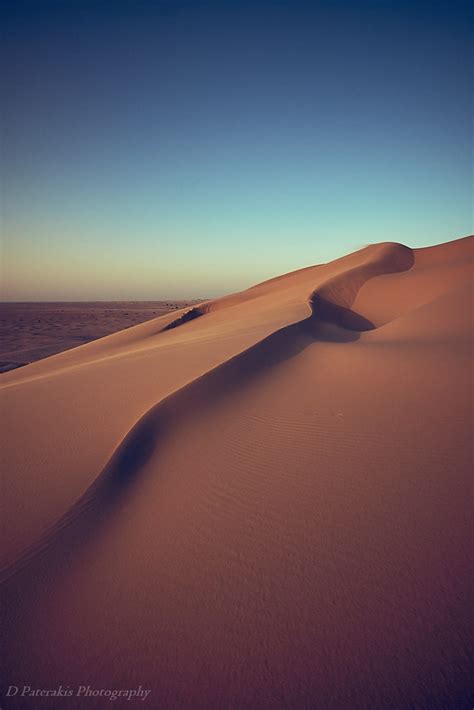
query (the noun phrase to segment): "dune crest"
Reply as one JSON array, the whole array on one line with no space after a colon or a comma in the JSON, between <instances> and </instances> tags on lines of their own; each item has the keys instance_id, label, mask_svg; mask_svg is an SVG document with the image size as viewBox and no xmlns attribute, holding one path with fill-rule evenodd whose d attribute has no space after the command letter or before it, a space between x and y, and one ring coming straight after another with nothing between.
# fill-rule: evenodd
<instances>
[{"instance_id":1,"label":"dune crest","mask_svg":"<svg viewBox=\"0 0 474 710\"><path fill-rule=\"evenodd\" d=\"M3 375L0 385L6 422L2 466L6 473L1 581L10 608L5 630L8 646L7 675L18 682L123 687L126 682L149 688L154 705L166 707L463 707L469 686L467 606L469 539L467 492L472 455L470 445L471 401L473 237L418 251L393 242L377 244L327 264L310 267L260 284L243 292L178 311ZM71 698L66 707L80 707L79 699Z\"/></svg>"}]
</instances>

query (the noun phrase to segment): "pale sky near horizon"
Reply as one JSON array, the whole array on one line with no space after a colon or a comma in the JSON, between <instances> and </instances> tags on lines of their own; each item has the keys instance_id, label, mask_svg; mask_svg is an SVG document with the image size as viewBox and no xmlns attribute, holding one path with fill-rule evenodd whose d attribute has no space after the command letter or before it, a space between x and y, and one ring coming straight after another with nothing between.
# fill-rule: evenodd
<instances>
[{"instance_id":1,"label":"pale sky near horizon","mask_svg":"<svg viewBox=\"0 0 474 710\"><path fill-rule=\"evenodd\" d=\"M132 300L211 297L242 289L270 277L329 260L376 241L397 241L416 247L452 240L471 233L471 18L468 2L415 0L152 0L7 0L2 6L1 152L2 156L2 300Z\"/></svg>"}]
</instances>

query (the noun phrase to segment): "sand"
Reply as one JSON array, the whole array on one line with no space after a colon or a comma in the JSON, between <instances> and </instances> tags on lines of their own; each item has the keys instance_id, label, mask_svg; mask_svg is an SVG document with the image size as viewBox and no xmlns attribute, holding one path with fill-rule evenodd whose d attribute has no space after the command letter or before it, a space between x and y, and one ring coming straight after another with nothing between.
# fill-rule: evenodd
<instances>
[{"instance_id":1,"label":"sand","mask_svg":"<svg viewBox=\"0 0 474 710\"><path fill-rule=\"evenodd\" d=\"M64 302L8 302L0 303L0 373L5 372L102 337L164 314L193 305L195 301L168 301Z\"/></svg>"},{"instance_id":2,"label":"sand","mask_svg":"<svg viewBox=\"0 0 474 710\"><path fill-rule=\"evenodd\" d=\"M109 708L107 697L76 697L78 685L99 689L150 689L145 705L155 708L469 708L469 491L472 462L472 287L474 240L472 236L423 250L382 242L330 263L296 271L234 295L177 311L2 375L3 445L2 586L7 605L4 686L69 687L74 695L56 702L67 708ZM51 698L2 698L3 707L53 707ZM130 707L129 700L118 698L113 707Z\"/></svg>"}]
</instances>

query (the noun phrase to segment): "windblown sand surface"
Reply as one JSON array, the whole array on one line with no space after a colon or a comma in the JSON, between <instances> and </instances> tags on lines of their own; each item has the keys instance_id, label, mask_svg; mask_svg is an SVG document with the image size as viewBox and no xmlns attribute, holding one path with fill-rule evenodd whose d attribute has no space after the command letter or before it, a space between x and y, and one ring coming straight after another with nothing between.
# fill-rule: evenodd
<instances>
[{"instance_id":1,"label":"windblown sand surface","mask_svg":"<svg viewBox=\"0 0 474 710\"><path fill-rule=\"evenodd\" d=\"M192 301L163 301L135 302L131 301L113 302L37 302L0 303L0 373L5 372L102 337L164 314L193 304Z\"/></svg>"},{"instance_id":2,"label":"windblown sand surface","mask_svg":"<svg viewBox=\"0 0 474 710\"><path fill-rule=\"evenodd\" d=\"M472 308L473 238L417 250L393 243L377 244L330 263L288 274L232 296L172 313L1 376L3 416L3 593L7 600L5 685L152 689L145 706L156 708L301 708L342 709L469 708L469 483L471 466ZM110 708L107 699L73 697L67 700L2 698L2 707ZM130 707L130 702L118 699L113 707Z\"/></svg>"}]
</instances>

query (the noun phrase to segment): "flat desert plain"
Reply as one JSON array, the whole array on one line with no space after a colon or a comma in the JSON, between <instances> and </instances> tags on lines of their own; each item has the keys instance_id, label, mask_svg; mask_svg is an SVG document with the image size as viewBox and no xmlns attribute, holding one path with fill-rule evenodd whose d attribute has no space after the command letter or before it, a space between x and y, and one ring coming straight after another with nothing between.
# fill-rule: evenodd
<instances>
[{"instance_id":1,"label":"flat desert plain","mask_svg":"<svg viewBox=\"0 0 474 710\"><path fill-rule=\"evenodd\" d=\"M5 602L3 685L40 689L71 688L71 698L2 697L2 707L110 708L108 697L77 697L76 689L148 689L147 708L456 709L472 707L469 655L470 482L472 467L472 288L474 241L471 237L417 250L397 243L375 244L337 260L284 275L237 294L175 311L2 375L2 591ZM118 698L114 707L132 707L128 699Z\"/></svg>"},{"instance_id":2,"label":"flat desert plain","mask_svg":"<svg viewBox=\"0 0 474 710\"><path fill-rule=\"evenodd\" d=\"M195 301L169 300L168 301L60 302L5 302L0 304L0 373L7 371L105 336L178 309L192 305Z\"/></svg>"}]
</instances>

